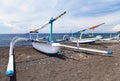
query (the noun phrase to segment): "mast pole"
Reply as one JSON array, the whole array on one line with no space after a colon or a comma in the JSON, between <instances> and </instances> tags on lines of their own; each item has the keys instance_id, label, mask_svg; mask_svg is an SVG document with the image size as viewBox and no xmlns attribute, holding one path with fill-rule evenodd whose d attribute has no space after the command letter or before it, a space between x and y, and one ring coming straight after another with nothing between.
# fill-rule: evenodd
<instances>
[{"instance_id":1,"label":"mast pole","mask_svg":"<svg viewBox=\"0 0 120 81\"><path fill-rule=\"evenodd\" d=\"M49 39L52 44L53 40L53 36L52 38L53 30L53 22L49 24L51 25L50 28L50 38Z\"/></svg>"},{"instance_id":2,"label":"mast pole","mask_svg":"<svg viewBox=\"0 0 120 81\"><path fill-rule=\"evenodd\" d=\"M52 38L53 30L53 22L56 20L52 18L54 17L52 17L49 22L50 24L50 33L49 42L52 43L53 43L53 36Z\"/></svg>"}]
</instances>

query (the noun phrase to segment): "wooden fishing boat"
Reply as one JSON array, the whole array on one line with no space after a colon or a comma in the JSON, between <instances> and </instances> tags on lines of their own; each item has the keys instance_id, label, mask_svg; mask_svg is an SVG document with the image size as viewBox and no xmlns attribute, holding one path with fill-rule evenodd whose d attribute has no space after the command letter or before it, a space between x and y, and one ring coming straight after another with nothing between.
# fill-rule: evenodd
<instances>
[{"instance_id":1,"label":"wooden fishing boat","mask_svg":"<svg viewBox=\"0 0 120 81\"><path fill-rule=\"evenodd\" d=\"M77 43L78 42L80 44L90 44L95 42L95 40L89 39L79 39L72 37L71 36L70 41L73 43Z\"/></svg>"},{"instance_id":2,"label":"wooden fishing boat","mask_svg":"<svg viewBox=\"0 0 120 81\"><path fill-rule=\"evenodd\" d=\"M56 46L54 45L59 43L50 43L36 42L32 42L32 46L39 51L40 51L47 54L55 54L59 53L60 49L60 46Z\"/></svg>"},{"instance_id":3,"label":"wooden fishing boat","mask_svg":"<svg viewBox=\"0 0 120 81\"><path fill-rule=\"evenodd\" d=\"M70 41L73 43L86 44L91 44L103 38L101 37L103 36L97 36L93 38L84 38L80 39L79 37L79 39L74 37L70 37Z\"/></svg>"},{"instance_id":4,"label":"wooden fishing boat","mask_svg":"<svg viewBox=\"0 0 120 81\"><path fill-rule=\"evenodd\" d=\"M59 53L60 49L60 46L53 46L59 43L54 43L52 36L52 33L53 29L52 31L53 22L65 14L67 13L65 12L64 12L55 18L51 18L51 20L40 28L39 28L35 30L29 32L39 32L37 31L45 27L50 24L51 25L50 28L50 32L49 41L45 43L41 42L42 41L38 41L36 42L37 41L34 42L33 40L32 45L35 49L36 49L44 53L50 54L54 54Z\"/></svg>"},{"instance_id":5,"label":"wooden fishing boat","mask_svg":"<svg viewBox=\"0 0 120 81\"><path fill-rule=\"evenodd\" d=\"M91 44L103 38L101 37L103 36L99 35L93 38L82 38L83 32L87 30L92 30L92 31L96 28L97 28L102 25L106 23L102 23L88 28L86 29L84 29L80 31L75 32L72 34L80 34L80 37L79 38L71 37L70 36L70 41L73 43L86 44ZM93 32L92 33L93 35Z\"/></svg>"},{"instance_id":6,"label":"wooden fishing boat","mask_svg":"<svg viewBox=\"0 0 120 81\"><path fill-rule=\"evenodd\" d=\"M120 40L98 40L100 41L96 41L95 43L100 44L108 43L108 44L112 43L110 44L115 43L120 43Z\"/></svg>"},{"instance_id":7,"label":"wooden fishing boat","mask_svg":"<svg viewBox=\"0 0 120 81\"><path fill-rule=\"evenodd\" d=\"M119 33L118 35L113 37L101 39L95 43L119 43L120 42L119 35L120 37Z\"/></svg>"}]
</instances>

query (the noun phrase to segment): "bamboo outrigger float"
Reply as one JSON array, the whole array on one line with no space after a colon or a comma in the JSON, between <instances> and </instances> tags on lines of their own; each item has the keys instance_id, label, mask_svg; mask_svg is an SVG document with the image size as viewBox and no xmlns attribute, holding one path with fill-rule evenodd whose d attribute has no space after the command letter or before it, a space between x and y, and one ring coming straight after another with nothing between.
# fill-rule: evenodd
<instances>
[{"instance_id":1,"label":"bamboo outrigger float","mask_svg":"<svg viewBox=\"0 0 120 81\"><path fill-rule=\"evenodd\" d=\"M30 39L24 38L14 37L11 42L10 44L9 55L9 59L6 73L7 76L12 76L14 73L14 46L17 42L24 41L28 41Z\"/></svg>"},{"instance_id":2,"label":"bamboo outrigger float","mask_svg":"<svg viewBox=\"0 0 120 81\"><path fill-rule=\"evenodd\" d=\"M39 32L37 31L43 28L49 24L51 25L50 30L51 28L50 33L50 35L49 42L36 41L36 40L25 38L19 38L17 37L13 38L13 39L10 44L9 57L8 66L7 67L6 76L13 76L15 72L14 67L14 47L15 43L19 42L20 41L27 41L31 42L33 47L38 50L45 53L50 54L60 54L60 47L65 47L69 48L82 50L87 51L95 52L108 54L112 54L112 52L110 51L106 51L91 49L78 47L78 44L77 47L73 46L65 45L59 43L55 43L52 38L52 28L53 22L59 18L67 12L65 12L63 13L57 17L53 19L53 18L47 23L40 28L36 29L37 30L30 31L30 33Z\"/></svg>"}]
</instances>

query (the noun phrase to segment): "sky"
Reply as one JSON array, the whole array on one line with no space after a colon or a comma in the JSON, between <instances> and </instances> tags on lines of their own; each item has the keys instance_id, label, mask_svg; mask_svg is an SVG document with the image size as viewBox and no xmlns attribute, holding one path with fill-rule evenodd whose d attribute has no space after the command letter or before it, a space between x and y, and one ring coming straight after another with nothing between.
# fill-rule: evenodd
<instances>
[{"instance_id":1,"label":"sky","mask_svg":"<svg viewBox=\"0 0 120 81\"><path fill-rule=\"evenodd\" d=\"M67 13L53 23L53 32L56 33L66 33L73 32L87 28L95 25L100 24L105 22L106 23L93 31L96 32L113 32L120 31L120 0L0 0L0 34L22 33L26 33L29 32L29 31L40 27L48 22L52 16L54 18L59 15L65 11ZM49 33L50 28L50 24L43 29L38 31L41 33Z\"/></svg>"}]
</instances>

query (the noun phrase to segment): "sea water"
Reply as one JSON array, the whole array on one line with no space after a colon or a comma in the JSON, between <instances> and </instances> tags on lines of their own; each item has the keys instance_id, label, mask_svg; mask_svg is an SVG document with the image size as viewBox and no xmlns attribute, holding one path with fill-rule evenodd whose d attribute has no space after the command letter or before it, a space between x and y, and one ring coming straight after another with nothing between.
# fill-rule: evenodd
<instances>
[{"instance_id":1,"label":"sea water","mask_svg":"<svg viewBox=\"0 0 120 81\"><path fill-rule=\"evenodd\" d=\"M26 38L30 38L30 34L0 34L0 47L9 47L10 45L11 40L15 37L21 37ZM98 35L102 35L104 39L105 38L109 38L111 35L111 37L117 35L116 33L94 33L93 35L90 33L84 33L82 36L82 38L94 37ZM74 35L67 33L56 33L54 34L53 35L53 40L60 39L62 39L64 35L72 36L79 37L79 34ZM49 34L47 33L41 33L37 35L39 36L37 37L42 38L46 38L47 41L49 37ZM32 44L29 42L20 42L15 45L17 46L30 45ZM31 36L34 40L37 36L36 34L32 34Z\"/></svg>"}]
</instances>

